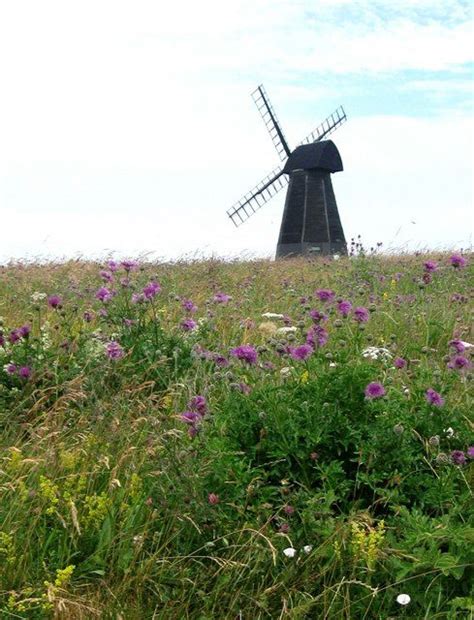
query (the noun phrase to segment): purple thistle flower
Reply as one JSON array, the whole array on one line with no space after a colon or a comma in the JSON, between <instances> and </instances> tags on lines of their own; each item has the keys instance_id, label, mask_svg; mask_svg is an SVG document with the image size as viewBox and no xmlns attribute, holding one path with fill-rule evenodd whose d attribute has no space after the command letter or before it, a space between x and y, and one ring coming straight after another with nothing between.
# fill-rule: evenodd
<instances>
[{"instance_id":1,"label":"purple thistle flower","mask_svg":"<svg viewBox=\"0 0 474 620\"><path fill-rule=\"evenodd\" d=\"M231 355L251 365L256 363L258 354L255 348L249 345L242 345L231 350Z\"/></svg>"},{"instance_id":2,"label":"purple thistle flower","mask_svg":"<svg viewBox=\"0 0 474 620\"><path fill-rule=\"evenodd\" d=\"M427 260L429 261L424 262L424 268L426 272L433 272L437 271L438 267L437 263L436 262L432 260Z\"/></svg>"},{"instance_id":3,"label":"purple thistle flower","mask_svg":"<svg viewBox=\"0 0 474 620\"><path fill-rule=\"evenodd\" d=\"M406 360L400 357L396 357L394 361L394 366L398 369L406 368L407 364Z\"/></svg>"},{"instance_id":4,"label":"purple thistle flower","mask_svg":"<svg viewBox=\"0 0 474 620\"><path fill-rule=\"evenodd\" d=\"M457 353L461 353L465 351L465 346L463 342L458 339L454 339L449 342L449 346L455 349Z\"/></svg>"},{"instance_id":5,"label":"purple thistle flower","mask_svg":"<svg viewBox=\"0 0 474 620\"><path fill-rule=\"evenodd\" d=\"M200 413L195 411L186 411L181 414L180 415L180 419L187 424L190 424L195 426L201 421L202 417Z\"/></svg>"},{"instance_id":6,"label":"purple thistle flower","mask_svg":"<svg viewBox=\"0 0 474 620\"><path fill-rule=\"evenodd\" d=\"M128 288L131 286L131 282L130 278L126 277L124 277L120 279L120 285L124 288Z\"/></svg>"},{"instance_id":7,"label":"purple thistle flower","mask_svg":"<svg viewBox=\"0 0 474 620\"><path fill-rule=\"evenodd\" d=\"M85 311L83 315L84 321L88 323L92 321L94 317L93 312L89 311Z\"/></svg>"},{"instance_id":8,"label":"purple thistle flower","mask_svg":"<svg viewBox=\"0 0 474 620\"><path fill-rule=\"evenodd\" d=\"M463 451L459 450L455 450L451 452L451 458L453 463L457 465L464 465L466 462L466 457Z\"/></svg>"},{"instance_id":9,"label":"purple thistle flower","mask_svg":"<svg viewBox=\"0 0 474 620\"><path fill-rule=\"evenodd\" d=\"M133 293L131 299L132 303L137 304L141 304L145 302L145 297L143 293Z\"/></svg>"},{"instance_id":10,"label":"purple thistle flower","mask_svg":"<svg viewBox=\"0 0 474 620\"><path fill-rule=\"evenodd\" d=\"M467 455L469 459L474 459L474 446L469 446L466 452Z\"/></svg>"},{"instance_id":11,"label":"purple thistle flower","mask_svg":"<svg viewBox=\"0 0 474 620\"><path fill-rule=\"evenodd\" d=\"M458 370L469 369L471 365L471 361L462 355L457 355L452 358L448 364L448 368Z\"/></svg>"},{"instance_id":12,"label":"purple thistle flower","mask_svg":"<svg viewBox=\"0 0 474 620\"><path fill-rule=\"evenodd\" d=\"M346 300L342 300L338 302L337 307L338 310L341 315L345 318L347 317L352 309L352 305L350 301Z\"/></svg>"},{"instance_id":13,"label":"purple thistle flower","mask_svg":"<svg viewBox=\"0 0 474 620\"><path fill-rule=\"evenodd\" d=\"M142 292L143 292L144 297L148 300L152 300L161 290L161 286L156 282L150 282L144 287Z\"/></svg>"},{"instance_id":14,"label":"purple thistle flower","mask_svg":"<svg viewBox=\"0 0 474 620\"><path fill-rule=\"evenodd\" d=\"M11 330L9 334L8 339L11 344L15 344L17 342L21 339L21 336L18 329L14 328L16 329Z\"/></svg>"},{"instance_id":15,"label":"purple thistle flower","mask_svg":"<svg viewBox=\"0 0 474 620\"><path fill-rule=\"evenodd\" d=\"M17 373L17 367L14 363L10 363L6 365L5 370L9 375L13 375Z\"/></svg>"},{"instance_id":16,"label":"purple thistle flower","mask_svg":"<svg viewBox=\"0 0 474 620\"><path fill-rule=\"evenodd\" d=\"M220 354L216 353L212 355L212 359L217 366L222 367L220 368L227 367L229 364L229 360L224 356Z\"/></svg>"},{"instance_id":17,"label":"purple thistle flower","mask_svg":"<svg viewBox=\"0 0 474 620\"><path fill-rule=\"evenodd\" d=\"M193 313L197 310L197 306L193 303L193 301L188 299L184 299L181 303L182 308L187 312Z\"/></svg>"},{"instance_id":18,"label":"purple thistle flower","mask_svg":"<svg viewBox=\"0 0 474 620\"><path fill-rule=\"evenodd\" d=\"M328 302L333 301L334 297L335 299L335 292L329 289L319 289L315 291L315 296L321 301Z\"/></svg>"},{"instance_id":19,"label":"purple thistle flower","mask_svg":"<svg viewBox=\"0 0 474 620\"><path fill-rule=\"evenodd\" d=\"M31 368L28 366L23 366L18 369L18 373L17 373L19 377L26 380L30 378L32 373Z\"/></svg>"},{"instance_id":20,"label":"purple thistle flower","mask_svg":"<svg viewBox=\"0 0 474 620\"><path fill-rule=\"evenodd\" d=\"M101 270L99 273L99 274L103 280L107 282L111 282L113 280L113 276L112 272L105 270Z\"/></svg>"},{"instance_id":21,"label":"purple thistle flower","mask_svg":"<svg viewBox=\"0 0 474 620\"><path fill-rule=\"evenodd\" d=\"M28 337L31 332L31 326L28 324L26 324L22 326L18 330L21 337L24 338Z\"/></svg>"},{"instance_id":22,"label":"purple thistle flower","mask_svg":"<svg viewBox=\"0 0 474 620\"><path fill-rule=\"evenodd\" d=\"M364 307L356 307L354 310L354 319L359 323L364 323L368 321L369 319L369 311Z\"/></svg>"},{"instance_id":23,"label":"purple thistle flower","mask_svg":"<svg viewBox=\"0 0 474 620\"><path fill-rule=\"evenodd\" d=\"M193 330L196 329L197 325L196 321L190 318L187 318L182 321L181 321L180 325L183 330L188 332Z\"/></svg>"},{"instance_id":24,"label":"purple thistle flower","mask_svg":"<svg viewBox=\"0 0 474 620\"><path fill-rule=\"evenodd\" d=\"M95 295L95 298L105 303L112 299L113 295L112 291L105 287L100 287L97 291Z\"/></svg>"},{"instance_id":25,"label":"purple thistle flower","mask_svg":"<svg viewBox=\"0 0 474 620\"><path fill-rule=\"evenodd\" d=\"M366 386L365 391L365 395L366 399L372 400L380 398L384 396L386 392L384 386L379 382L371 382Z\"/></svg>"},{"instance_id":26,"label":"purple thistle flower","mask_svg":"<svg viewBox=\"0 0 474 620\"><path fill-rule=\"evenodd\" d=\"M122 358L125 354L123 349L119 343L115 341L111 341L106 344L106 354L109 359L116 360Z\"/></svg>"},{"instance_id":27,"label":"purple thistle flower","mask_svg":"<svg viewBox=\"0 0 474 620\"><path fill-rule=\"evenodd\" d=\"M189 402L188 406L191 410L196 411L202 415L205 415L207 412L207 402L205 397L201 395L196 395Z\"/></svg>"},{"instance_id":28,"label":"purple thistle flower","mask_svg":"<svg viewBox=\"0 0 474 620\"><path fill-rule=\"evenodd\" d=\"M324 328L319 325L315 325L308 330L306 338L306 344L310 345L313 349L324 346L328 340L328 332Z\"/></svg>"},{"instance_id":29,"label":"purple thistle flower","mask_svg":"<svg viewBox=\"0 0 474 620\"><path fill-rule=\"evenodd\" d=\"M314 323L319 323L327 320L327 315L316 310L311 310L309 313Z\"/></svg>"},{"instance_id":30,"label":"purple thistle flower","mask_svg":"<svg viewBox=\"0 0 474 620\"><path fill-rule=\"evenodd\" d=\"M428 403L434 406L438 407L442 407L444 404L444 400L441 395L432 388L428 388L425 393L425 397Z\"/></svg>"},{"instance_id":31,"label":"purple thistle flower","mask_svg":"<svg viewBox=\"0 0 474 620\"><path fill-rule=\"evenodd\" d=\"M6 341L5 340L3 333L0 332L0 346L4 346Z\"/></svg>"},{"instance_id":32,"label":"purple thistle flower","mask_svg":"<svg viewBox=\"0 0 474 620\"><path fill-rule=\"evenodd\" d=\"M120 263L126 272L130 272L136 270L138 267L138 262L134 260L124 260Z\"/></svg>"},{"instance_id":33,"label":"purple thistle flower","mask_svg":"<svg viewBox=\"0 0 474 620\"><path fill-rule=\"evenodd\" d=\"M312 347L308 344L303 344L296 347L292 347L290 350L290 354L292 358L296 360L303 361L307 359L311 356L314 351Z\"/></svg>"},{"instance_id":34,"label":"purple thistle flower","mask_svg":"<svg viewBox=\"0 0 474 620\"><path fill-rule=\"evenodd\" d=\"M62 300L60 296L56 295L51 295L48 299L48 304L51 308L56 309L61 309L62 307Z\"/></svg>"},{"instance_id":35,"label":"purple thistle flower","mask_svg":"<svg viewBox=\"0 0 474 620\"><path fill-rule=\"evenodd\" d=\"M107 265L109 269L112 273L118 271L119 267L119 265L116 261L112 260L107 261Z\"/></svg>"},{"instance_id":36,"label":"purple thistle flower","mask_svg":"<svg viewBox=\"0 0 474 620\"><path fill-rule=\"evenodd\" d=\"M221 292L217 292L214 296L213 300L217 303L223 304L227 304L232 298L231 296Z\"/></svg>"},{"instance_id":37,"label":"purple thistle flower","mask_svg":"<svg viewBox=\"0 0 474 620\"><path fill-rule=\"evenodd\" d=\"M453 267L458 268L463 268L467 263L467 259L461 255L459 254L453 254L450 258L450 262Z\"/></svg>"}]
</instances>

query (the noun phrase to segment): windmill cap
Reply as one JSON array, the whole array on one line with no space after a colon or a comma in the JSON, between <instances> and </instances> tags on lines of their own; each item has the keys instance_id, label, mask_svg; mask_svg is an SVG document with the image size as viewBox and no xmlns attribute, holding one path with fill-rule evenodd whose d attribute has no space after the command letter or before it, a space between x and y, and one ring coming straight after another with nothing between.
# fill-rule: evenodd
<instances>
[{"instance_id":1,"label":"windmill cap","mask_svg":"<svg viewBox=\"0 0 474 620\"><path fill-rule=\"evenodd\" d=\"M295 170L302 169L320 169L328 171L332 173L344 170L340 154L332 140L326 140L304 145L298 146L290 155L283 169L283 173L289 173Z\"/></svg>"}]
</instances>

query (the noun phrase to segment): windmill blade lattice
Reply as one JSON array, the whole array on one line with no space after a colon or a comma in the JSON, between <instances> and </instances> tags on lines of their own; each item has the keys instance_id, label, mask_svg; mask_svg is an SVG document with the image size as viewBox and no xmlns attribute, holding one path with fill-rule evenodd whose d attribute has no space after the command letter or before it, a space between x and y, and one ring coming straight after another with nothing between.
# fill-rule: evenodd
<instances>
[{"instance_id":1,"label":"windmill blade lattice","mask_svg":"<svg viewBox=\"0 0 474 620\"><path fill-rule=\"evenodd\" d=\"M267 202L283 188L288 184L288 177L282 172L283 166L282 164L270 173L227 211L228 215L236 227L237 227L248 219Z\"/></svg>"},{"instance_id":2,"label":"windmill blade lattice","mask_svg":"<svg viewBox=\"0 0 474 620\"><path fill-rule=\"evenodd\" d=\"M343 107L341 105L312 132L300 143L300 145L307 144L319 141L326 137L347 120L347 118Z\"/></svg>"},{"instance_id":3,"label":"windmill blade lattice","mask_svg":"<svg viewBox=\"0 0 474 620\"><path fill-rule=\"evenodd\" d=\"M263 85L260 85L252 94L253 99L269 133L273 143L276 149L281 161L285 161L291 152L279 124L275 113Z\"/></svg>"}]
</instances>

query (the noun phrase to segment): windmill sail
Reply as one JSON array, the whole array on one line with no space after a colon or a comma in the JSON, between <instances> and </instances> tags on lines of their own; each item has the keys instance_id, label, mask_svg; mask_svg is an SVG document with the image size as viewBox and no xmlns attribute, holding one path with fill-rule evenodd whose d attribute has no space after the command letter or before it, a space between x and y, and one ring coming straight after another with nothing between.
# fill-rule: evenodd
<instances>
[{"instance_id":1,"label":"windmill sail","mask_svg":"<svg viewBox=\"0 0 474 620\"><path fill-rule=\"evenodd\" d=\"M236 227L243 223L277 193L288 184L288 180L287 176L283 174L283 165L282 164L270 173L251 190L229 209L227 213Z\"/></svg>"},{"instance_id":2,"label":"windmill sail","mask_svg":"<svg viewBox=\"0 0 474 620\"><path fill-rule=\"evenodd\" d=\"M333 132L338 127L348 119L342 106L340 106L328 117L312 132L299 144L301 145L317 142L325 138Z\"/></svg>"},{"instance_id":3,"label":"windmill sail","mask_svg":"<svg viewBox=\"0 0 474 620\"><path fill-rule=\"evenodd\" d=\"M270 135L281 161L285 161L291 152L278 122L275 112L269 101L269 98L262 84L252 93L252 97L258 109Z\"/></svg>"}]
</instances>

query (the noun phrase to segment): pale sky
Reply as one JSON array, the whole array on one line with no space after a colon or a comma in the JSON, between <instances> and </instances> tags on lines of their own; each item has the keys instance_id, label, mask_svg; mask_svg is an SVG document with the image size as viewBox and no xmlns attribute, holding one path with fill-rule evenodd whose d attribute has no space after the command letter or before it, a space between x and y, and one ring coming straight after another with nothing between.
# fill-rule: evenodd
<instances>
[{"instance_id":1,"label":"pale sky","mask_svg":"<svg viewBox=\"0 0 474 620\"><path fill-rule=\"evenodd\" d=\"M343 104L349 120L331 136L341 153L345 169L332 178L346 239L360 234L367 245L382 241L386 249L467 248L473 245L473 19L471 2L460 0L234 0L211 0L168 2L145 0L0 0L0 208L2 227L1 259L44 258L148 255L167 259L193 255L268 256L274 254L285 197L284 190L237 230L225 212L280 162L249 93L263 82L291 148L295 146L339 105Z\"/></svg>"}]
</instances>

